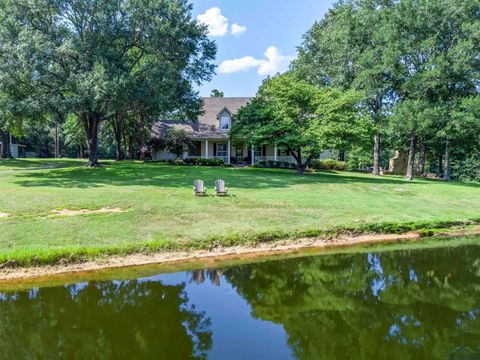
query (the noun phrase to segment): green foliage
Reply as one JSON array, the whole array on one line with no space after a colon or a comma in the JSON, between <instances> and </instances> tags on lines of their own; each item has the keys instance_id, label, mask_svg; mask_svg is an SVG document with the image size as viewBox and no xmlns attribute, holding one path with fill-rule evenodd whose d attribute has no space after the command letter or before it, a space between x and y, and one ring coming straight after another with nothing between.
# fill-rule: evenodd
<instances>
[{"instance_id":1,"label":"green foliage","mask_svg":"<svg viewBox=\"0 0 480 360\"><path fill-rule=\"evenodd\" d=\"M345 171L347 168L347 164L346 162L338 161L331 159L327 159L325 160L316 160L312 161L311 166L313 169L318 170L328 170Z\"/></svg>"},{"instance_id":2,"label":"green foliage","mask_svg":"<svg viewBox=\"0 0 480 360\"><path fill-rule=\"evenodd\" d=\"M224 97L224 93L221 91L217 89L213 89L211 92L211 97L220 97L220 98Z\"/></svg>"},{"instance_id":3,"label":"green foliage","mask_svg":"<svg viewBox=\"0 0 480 360\"><path fill-rule=\"evenodd\" d=\"M480 152L475 152L477 153L472 154L465 159L458 161L453 164L453 169L454 179L463 182L473 182L480 183Z\"/></svg>"},{"instance_id":4,"label":"green foliage","mask_svg":"<svg viewBox=\"0 0 480 360\"><path fill-rule=\"evenodd\" d=\"M186 131L182 129L177 129L173 127L168 130L166 138L164 139L167 150L177 156L177 158L181 157L185 152L191 152L194 148L194 143L192 139L190 134Z\"/></svg>"},{"instance_id":5,"label":"green foliage","mask_svg":"<svg viewBox=\"0 0 480 360\"><path fill-rule=\"evenodd\" d=\"M325 150L333 148L347 149L351 143L357 140L366 128L356 106L361 99L361 95L357 92L353 91L342 92L333 88L326 88L320 89L299 78L291 72L266 80L260 89L256 98L239 112L235 119L235 123L232 129L232 137L236 140L245 140L249 143L256 146L275 142L279 148L287 150L296 159L298 172L302 173L313 159L317 158Z\"/></svg>"},{"instance_id":6,"label":"green foliage","mask_svg":"<svg viewBox=\"0 0 480 360\"><path fill-rule=\"evenodd\" d=\"M195 158L194 158L188 158L184 160L187 165L204 166L214 166L212 167L219 166L223 166L225 165L224 160L218 159Z\"/></svg>"},{"instance_id":7,"label":"green foliage","mask_svg":"<svg viewBox=\"0 0 480 360\"><path fill-rule=\"evenodd\" d=\"M207 29L192 18L192 7L184 0L160 0L156 1L130 0L66 0L56 1L0 0L0 94L6 94L10 104L9 113L25 117L57 111L76 114L82 123L89 144L89 165L95 166L98 162L97 151L99 123L119 113L123 116L127 110L137 115L129 118L142 123L138 126L143 129L146 122L161 115L174 114L180 117L198 113L200 101L192 85L209 79L213 73L216 44L207 38Z\"/></svg>"}]
</instances>

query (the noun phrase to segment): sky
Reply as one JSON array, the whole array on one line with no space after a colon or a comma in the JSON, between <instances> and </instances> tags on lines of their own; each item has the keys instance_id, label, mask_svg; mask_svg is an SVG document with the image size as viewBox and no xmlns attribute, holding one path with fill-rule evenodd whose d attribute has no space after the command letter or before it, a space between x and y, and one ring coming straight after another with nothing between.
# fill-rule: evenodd
<instances>
[{"instance_id":1,"label":"sky","mask_svg":"<svg viewBox=\"0 0 480 360\"><path fill-rule=\"evenodd\" d=\"M212 89L217 89L224 92L225 96L254 96L263 79L268 76L287 70L289 62L296 57L296 48L302 43L302 35L306 33L316 20L320 20L332 5L335 0L191 0L193 5L195 18L208 26L210 38L216 42L218 47L216 63L218 67L212 81L203 85L198 89L201 96L209 96Z\"/></svg>"}]
</instances>

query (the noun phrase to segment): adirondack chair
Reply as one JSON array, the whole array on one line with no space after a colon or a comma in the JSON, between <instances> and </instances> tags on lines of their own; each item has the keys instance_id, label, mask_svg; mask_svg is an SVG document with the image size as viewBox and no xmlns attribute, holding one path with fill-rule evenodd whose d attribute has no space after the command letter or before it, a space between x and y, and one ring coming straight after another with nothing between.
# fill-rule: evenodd
<instances>
[{"instance_id":1,"label":"adirondack chair","mask_svg":"<svg viewBox=\"0 0 480 360\"><path fill-rule=\"evenodd\" d=\"M224 180L216 180L215 183L215 189L216 195L221 196L226 196L228 192L228 188L225 187L225 183Z\"/></svg>"},{"instance_id":2,"label":"adirondack chair","mask_svg":"<svg viewBox=\"0 0 480 360\"><path fill-rule=\"evenodd\" d=\"M201 180L196 180L194 183L194 195L197 196L205 196L207 191L207 189L204 185L204 182Z\"/></svg>"}]
</instances>

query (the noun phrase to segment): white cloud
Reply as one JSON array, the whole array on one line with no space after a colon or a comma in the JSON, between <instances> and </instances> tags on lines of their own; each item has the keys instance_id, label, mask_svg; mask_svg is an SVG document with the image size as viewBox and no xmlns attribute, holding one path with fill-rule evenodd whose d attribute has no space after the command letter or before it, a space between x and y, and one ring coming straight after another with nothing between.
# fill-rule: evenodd
<instances>
[{"instance_id":1,"label":"white cloud","mask_svg":"<svg viewBox=\"0 0 480 360\"><path fill-rule=\"evenodd\" d=\"M222 14L222 10L218 7L213 7L203 12L205 13L197 15L197 20L208 27L209 33L210 36L219 37L227 35L229 32L229 19ZM243 33L247 31L247 27L235 23L231 25L231 34L238 36Z\"/></svg>"},{"instance_id":2,"label":"white cloud","mask_svg":"<svg viewBox=\"0 0 480 360\"><path fill-rule=\"evenodd\" d=\"M212 7L204 13L197 16L197 20L203 24L208 26L209 34L211 36L223 36L227 34L228 30L228 18L222 15L221 9L217 7Z\"/></svg>"},{"instance_id":3,"label":"white cloud","mask_svg":"<svg viewBox=\"0 0 480 360\"><path fill-rule=\"evenodd\" d=\"M251 56L245 56L245 57L237 59L223 61L219 67L219 72L225 74L230 73L234 73L242 71L247 71L253 68L259 67L262 63L262 60L258 60Z\"/></svg>"},{"instance_id":4,"label":"white cloud","mask_svg":"<svg viewBox=\"0 0 480 360\"><path fill-rule=\"evenodd\" d=\"M237 36L247 31L247 27L245 26L240 25L237 23L233 23L231 27L231 34L233 35L237 35Z\"/></svg>"},{"instance_id":5,"label":"white cloud","mask_svg":"<svg viewBox=\"0 0 480 360\"><path fill-rule=\"evenodd\" d=\"M279 49L274 46L270 46L265 53L265 59L257 59L251 56L246 56L242 58L223 61L219 67L219 72L225 74L230 73L234 73L242 71L247 71L253 68L257 68L257 73L262 76L273 75L283 72L287 70L291 61L295 59L295 56L291 55L283 55Z\"/></svg>"}]
</instances>

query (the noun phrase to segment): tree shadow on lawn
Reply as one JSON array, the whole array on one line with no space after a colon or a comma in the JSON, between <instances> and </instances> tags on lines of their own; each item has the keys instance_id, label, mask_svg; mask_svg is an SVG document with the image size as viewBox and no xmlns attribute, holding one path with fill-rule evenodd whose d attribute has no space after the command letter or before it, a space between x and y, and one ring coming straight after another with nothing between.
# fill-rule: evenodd
<instances>
[{"instance_id":1,"label":"tree shadow on lawn","mask_svg":"<svg viewBox=\"0 0 480 360\"><path fill-rule=\"evenodd\" d=\"M69 160L47 159L2 159L0 162L0 170L38 170L53 169L75 167L79 167L85 165L85 160Z\"/></svg>"},{"instance_id":2,"label":"tree shadow on lawn","mask_svg":"<svg viewBox=\"0 0 480 360\"><path fill-rule=\"evenodd\" d=\"M195 167L178 167L155 164L136 164L128 162L113 163L109 166L91 169L76 167L35 172L27 172L16 175L16 184L25 187L82 188L113 186L145 186L161 188L191 188L195 179L202 179L207 187L212 187L216 179L223 179L230 188L256 189L285 188L295 185L322 184L412 185L431 183L432 185L440 182L429 180L421 180L413 182L409 182L400 178L390 177L377 178L370 175L329 172L327 171L314 174L298 175L294 170L270 169L250 169ZM466 184L460 184L464 186L471 186Z\"/></svg>"}]
</instances>

